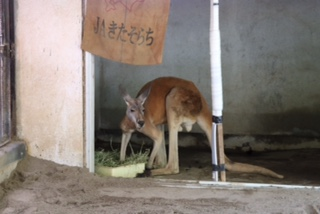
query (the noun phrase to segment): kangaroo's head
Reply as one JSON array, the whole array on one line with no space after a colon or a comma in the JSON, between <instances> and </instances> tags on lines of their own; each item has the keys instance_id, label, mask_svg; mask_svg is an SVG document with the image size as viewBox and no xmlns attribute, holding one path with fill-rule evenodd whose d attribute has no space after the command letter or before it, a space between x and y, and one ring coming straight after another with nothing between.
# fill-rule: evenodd
<instances>
[{"instance_id":1,"label":"kangaroo's head","mask_svg":"<svg viewBox=\"0 0 320 214\"><path fill-rule=\"evenodd\" d=\"M135 124L136 129L138 129L138 130L144 127L145 121L144 114L145 110L144 106L143 106L149 94L150 90L150 88L143 92L136 98L132 98L120 84L119 88L122 94L122 96L127 106L126 115L126 117Z\"/></svg>"}]
</instances>

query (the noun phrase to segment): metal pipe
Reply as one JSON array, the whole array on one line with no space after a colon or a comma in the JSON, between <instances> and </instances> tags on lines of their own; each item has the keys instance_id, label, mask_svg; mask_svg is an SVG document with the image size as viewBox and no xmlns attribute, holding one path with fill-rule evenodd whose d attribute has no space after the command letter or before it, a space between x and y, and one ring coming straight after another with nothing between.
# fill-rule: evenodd
<instances>
[{"instance_id":1,"label":"metal pipe","mask_svg":"<svg viewBox=\"0 0 320 214\"><path fill-rule=\"evenodd\" d=\"M216 138L217 134L216 135L217 131L216 125L214 122L212 125L212 152L211 150L212 158L212 164L216 166L218 165L217 150L217 141L216 143L217 136ZM218 180L219 182L219 175L217 170L213 170L212 173L212 179L217 182Z\"/></svg>"},{"instance_id":2,"label":"metal pipe","mask_svg":"<svg viewBox=\"0 0 320 214\"><path fill-rule=\"evenodd\" d=\"M295 185L275 184L255 183L249 183L229 182L221 182L203 181L199 181L200 186L213 187L233 188L241 189L254 188L275 188L294 189L309 189L320 190L320 186L313 186Z\"/></svg>"},{"instance_id":3,"label":"metal pipe","mask_svg":"<svg viewBox=\"0 0 320 214\"><path fill-rule=\"evenodd\" d=\"M218 117L222 117L223 103L222 83L221 64L221 43L220 39L219 18L219 0L211 0L210 21L210 54L211 70L211 74L212 106L212 115Z\"/></svg>"},{"instance_id":4,"label":"metal pipe","mask_svg":"<svg viewBox=\"0 0 320 214\"><path fill-rule=\"evenodd\" d=\"M224 156L218 155L219 154L224 154L223 141L223 135L222 131L217 132L217 127L220 127L220 130L222 130L222 120L223 100L222 85L221 62L221 51L219 23L219 0L210 0L210 53L211 75L212 113L213 117L212 130L212 159L213 171L212 176L214 181L218 181L218 172L222 172L221 175L221 180L225 182L224 160Z\"/></svg>"},{"instance_id":5,"label":"metal pipe","mask_svg":"<svg viewBox=\"0 0 320 214\"><path fill-rule=\"evenodd\" d=\"M14 45L14 30L13 9L14 5L13 1L0 0L0 147L10 142L11 137L14 133L15 130L12 125L15 121L14 115L13 113L15 96L14 95L14 53L13 49Z\"/></svg>"}]
</instances>

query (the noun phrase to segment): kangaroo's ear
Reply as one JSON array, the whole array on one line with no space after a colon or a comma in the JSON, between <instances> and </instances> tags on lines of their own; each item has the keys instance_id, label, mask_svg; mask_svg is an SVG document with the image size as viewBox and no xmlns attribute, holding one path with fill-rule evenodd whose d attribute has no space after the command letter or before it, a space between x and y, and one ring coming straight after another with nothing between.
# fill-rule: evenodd
<instances>
[{"instance_id":1,"label":"kangaroo's ear","mask_svg":"<svg viewBox=\"0 0 320 214\"><path fill-rule=\"evenodd\" d=\"M127 92L125 88L120 84L119 86L119 90L122 95L122 96L124 100L128 107L130 104L131 103L133 103L133 99L132 98Z\"/></svg>"},{"instance_id":2,"label":"kangaroo's ear","mask_svg":"<svg viewBox=\"0 0 320 214\"><path fill-rule=\"evenodd\" d=\"M142 105L143 105L146 100L147 99L149 95L151 90L151 86L149 87L148 88L148 89L144 91L144 92L140 94L138 98L137 98Z\"/></svg>"}]
</instances>

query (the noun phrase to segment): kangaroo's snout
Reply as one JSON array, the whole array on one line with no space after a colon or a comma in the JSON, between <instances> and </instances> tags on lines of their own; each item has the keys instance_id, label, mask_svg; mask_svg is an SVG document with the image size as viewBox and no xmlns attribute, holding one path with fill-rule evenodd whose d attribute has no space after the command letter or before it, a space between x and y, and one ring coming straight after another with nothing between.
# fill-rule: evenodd
<instances>
[{"instance_id":1,"label":"kangaroo's snout","mask_svg":"<svg viewBox=\"0 0 320 214\"><path fill-rule=\"evenodd\" d=\"M138 121L137 123L139 124L140 128L142 128L144 126L145 122L143 121Z\"/></svg>"},{"instance_id":2,"label":"kangaroo's snout","mask_svg":"<svg viewBox=\"0 0 320 214\"><path fill-rule=\"evenodd\" d=\"M144 125L144 121L142 120L141 120L137 121L137 122L140 128L142 128Z\"/></svg>"}]
</instances>

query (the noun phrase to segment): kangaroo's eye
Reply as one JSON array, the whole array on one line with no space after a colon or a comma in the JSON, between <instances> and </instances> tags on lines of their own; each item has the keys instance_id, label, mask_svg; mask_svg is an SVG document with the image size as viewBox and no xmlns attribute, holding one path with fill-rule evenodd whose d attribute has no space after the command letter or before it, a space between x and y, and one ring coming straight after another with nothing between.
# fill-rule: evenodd
<instances>
[{"instance_id":1,"label":"kangaroo's eye","mask_svg":"<svg viewBox=\"0 0 320 214\"><path fill-rule=\"evenodd\" d=\"M135 112L135 109L131 108L130 111L131 112Z\"/></svg>"}]
</instances>

